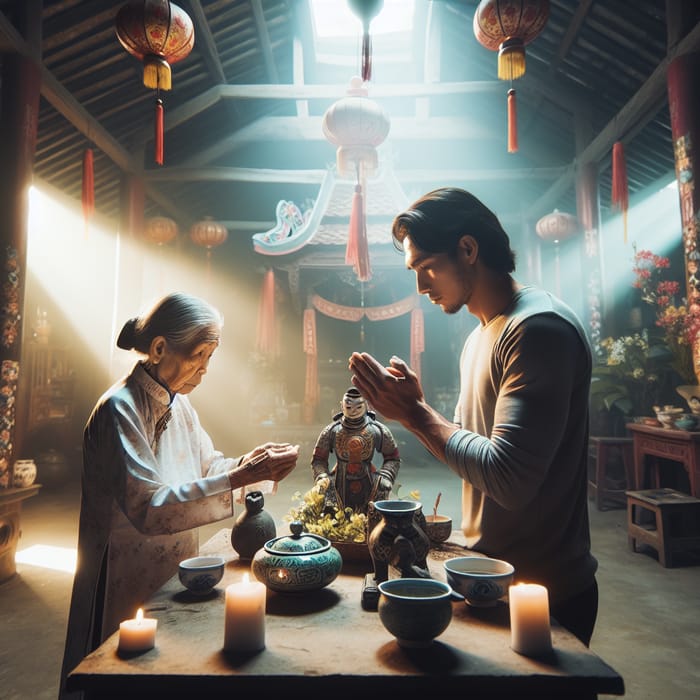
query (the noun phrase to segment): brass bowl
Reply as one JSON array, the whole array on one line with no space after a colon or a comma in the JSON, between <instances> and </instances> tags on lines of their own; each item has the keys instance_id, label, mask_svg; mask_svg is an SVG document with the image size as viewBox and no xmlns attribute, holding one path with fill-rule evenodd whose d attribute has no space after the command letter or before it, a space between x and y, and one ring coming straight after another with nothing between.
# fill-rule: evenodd
<instances>
[{"instance_id":1,"label":"brass bowl","mask_svg":"<svg viewBox=\"0 0 700 700\"><path fill-rule=\"evenodd\" d=\"M432 543L442 543L449 539L452 532L453 525L451 517L443 515L430 514L425 516L425 526L428 536Z\"/></svg>"}]
</instances>

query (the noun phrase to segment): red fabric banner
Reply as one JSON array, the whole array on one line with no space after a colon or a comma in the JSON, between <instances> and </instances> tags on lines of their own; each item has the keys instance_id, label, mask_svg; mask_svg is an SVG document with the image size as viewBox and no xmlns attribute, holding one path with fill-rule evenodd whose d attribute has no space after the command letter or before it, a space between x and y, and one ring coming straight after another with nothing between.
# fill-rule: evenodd
<instances>
[{"instance_id":1,"label":"red fabric banner","mask_svg":"<svg viewBox=\"0 0 700 700\"><path fill-rule=\"evenodd\" d=\"M316 337L316 327L315 312L313 308L308 308L304 311L303 320L303 349L307 356L306 361L306 369L304 399L304 420L310 423L313 419L313 409L318 405L320 398L320 389L318 383L317 348Z\"/></svg>"},{"instance_id":2,"label":"red fabric banner","mask_svg":"<svg viewBox=\"0 0 700 700\"><path fill-rule=\"evenodd\" d=\"M257 340L256 345L258 351L271 357L279 357L279 344L277 334L275 311L275 283L274 270L271 268L266 271L263 280L262 291L259 309L257 328Z\"/></svg>"},{"instance_id":3,"label":"red fabric banner","mask_svg":"<svg viewBox=\"0 0 700 700\"><path fill-rule=\"evenodd\" d=\"M416 373L420 382L421 376L421 355L424 351L425 347L424 342L424 318L422 310L418 308L414 308L411 313L411 347L410 366Z\"/></svg>"},{"instance_id":4,"label":"red fabric banner","mask_svg":"<svg viewBox=\"0 0 700 700\"><path fill-rule=\"evenodd\" d=\"M414 295L387 305L372 307L354 307L337 304L314 294L311 299L311 303L315 309L327 316L340 320L356 322L361 320L363 316L373 321L385 320L403 315L413 310L417 304L417 299Z\"/></svg>"}]
</instances>

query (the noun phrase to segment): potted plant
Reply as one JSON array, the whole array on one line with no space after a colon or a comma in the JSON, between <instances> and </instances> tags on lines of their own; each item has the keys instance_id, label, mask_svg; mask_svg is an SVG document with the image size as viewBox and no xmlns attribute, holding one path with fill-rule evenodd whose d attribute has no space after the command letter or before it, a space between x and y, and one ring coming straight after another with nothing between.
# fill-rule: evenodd
<instances>
[{"instance_id":1,"label":"potted plant","mask_svg":"<svg viewBox=\"0 0 700 700\"><path fill-rule=\"evenodd\" d=\"M669 353L665 347L657 343L650 343L648 333L644 331L618 337L607 337L602 340L598 349L597 362L593 369L590 391L591 433L597 435L620 436L625 435L625 424L638 416L653 416L652 407L660 402L666 388L669 365Z\"/></svg>"}]
</instances>

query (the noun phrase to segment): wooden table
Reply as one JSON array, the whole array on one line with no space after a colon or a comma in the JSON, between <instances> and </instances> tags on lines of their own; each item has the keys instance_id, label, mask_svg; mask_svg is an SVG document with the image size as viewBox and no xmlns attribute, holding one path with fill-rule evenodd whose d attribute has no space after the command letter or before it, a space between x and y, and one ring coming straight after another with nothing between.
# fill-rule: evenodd
<instances>
[{"instance_id":1,"label":"wooden table","mask_svg":"<svg viewBox=\"0 0 700 700\"><path fill-rule=\"evenodd\" d=\"M14 488L0 488L0 583L10 579L16 574L16 566L15 559L17 547L21 532L21 507L23 501L37 494L42 485L35 483L28 487Z\"/></svg>"},{"instance_id":2,"label":"wooden table","mask_svg":"<svg viewBox=\"0 0 700 700\"><path fill-rule=\"evenodd\" d=\"M361 608L361 588L366 566L344 565L342 574L326 588L307 594L280 594L268 590L266 614L266 649L256 654L228 655L222 651L224 630L224 592L226 585L240 580L250 566L239 561L230 544L230 530L221 530L202 548L205 553L219 552L228 560L224 577L210 597L196 598L183 589L175 575L144 607L159 621L155 648L138 656L121 659L117 652L118 632L83 660L68 677L68 689L88 691L87 698L214 698L218 697L295 698L367 697L482 698L548 697L593 698L600 694L624 695L624 684L621 676L562 627L552 625L553 653L539 661L518 654L510 649L509 611L505 603L489 609L473 609L462 601L453 602L453 619L445 632L427 649L402 649L382 625L377 614ZM456 544L452 552L434 552L429 563L435 577L443 578L442 559L455 555Z\"/></svg>"},{"instance_id":3,"label":"wooden table","mask_svg":"<svg viewBox=\"0 0 700 700\"><path fill-rule=\"evenodd\" d=\"M652 488L659 488L659 475L660 465L659 458L663 458L681 463L688 475L691 495L697 498L700 485L700 431L689 431L665 428L633 423L629 423L625 426L631 432L633 439L635 482L634 489L641 490ZM654 483L648 483L645 477L646 457L651 457L650 462L654 472Z\"/></svg>"}]
</instances>

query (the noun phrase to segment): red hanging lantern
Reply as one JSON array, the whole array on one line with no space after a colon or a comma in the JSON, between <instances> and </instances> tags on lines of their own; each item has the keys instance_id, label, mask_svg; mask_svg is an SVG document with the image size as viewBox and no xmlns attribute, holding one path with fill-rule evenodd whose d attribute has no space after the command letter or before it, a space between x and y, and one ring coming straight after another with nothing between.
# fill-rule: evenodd
<instances>
[{"instance_id":1,"label":"red hanging lantern","mask_svg":"<svg viewBox=\"0 0 700 700\"><path fill-rule=\"evenodd\" d=\"M358 75L351 80L347 95L334 103L325 113L322 124L323 132L327 140L337 146L336 161L338 174L342 177L352 177L356 179L346 252L346 263L352 265L359 279L366 282L371 277L366 229L365 204L363 194L367 177L375 174L378 168L378 156L376 148L385 140L389 132L390 121L383 109L368 97L368 91L363 81Z\"/></svg>"},{"instance_id":2,"label":"red hanging lantern","mask_svg":"<svg viewBox=\"0 0 700 700\"><path fill-rule=\"evenodd\" d=\"M542 217L536 224L536 231L539 237L545 241L549 242L558 243L573 237L578 231L578 220L574 215L562 212L556 209L553 212Z\"/></svg>"},{"instance_id":3,"label":"red hanging lantern","mask_svg":"<svg viewBox=\"0 0 700 700\"><path fill-rule=\"evenodd\" d=\"M143 82L146 87L159 91L171 89L172 83L170 66L188 56L194 45L194 28L191 18L183 9L167 0L132 0L121 7L117 13L115 20L117 38L128 52L143 62ZM159 165L163 165L163 105L160 97L157 93L156 102L155 135L155 160Z\"/></svg>"},{"instance_id":4,"label":"red hanging lantern","mask_svg":"<svg viewBox=\"0 0 700 700\"><path fill-rule=\"evenodd\" d=\"M498 79L512 81L520 78L526 72L525 53L525 46L542 32L549 16L549 0L481 0L475 12L473 22L473 31L478 41L486 48L498 52ZM508 93L508 152L518 151L517 134L516 99L515 90L511 87Z\"/></svg>"},{"instance_id":5,"label":"red hanging lantern","mask_svg":"<svg viewBox=\"0 0 700 700\"><path fill-rule=\"evenodd\" d=\"M207 257L210 258L212 249L221 245L227 240L228 232L224 225L216 221L211 217L207 216L202 220L195 223L191 226L189 234L192 241L197 245L206 248L207 252Z\"/></svg>"},{"instance_id":6,"label":"red hanging lantern","mask_svg":"<svg viewBox=\"0 0 700 700\"><path fill-rule=\"evenodd\" d=\"M212 249L221 245L227 240L228 232L224 225L215 221L212 217L208 216L202 220L195 223L191 226L189 234L193 243L206 249L207 265L207 280L210 276L211 270L211 259Z\"/></svg>"},{"instance_id":7,"label":"red hanging lantern","mask_svg":"<svg viewBox=\"0 0 700 700\"><path fill-rule=\"evenodd\" d=\"M543 240L554 244L555 261L555 274L556 294L561 295L561 286L560 259L559 244L575 235L579 229L578 219L573 215L558 211L556 208L553 212L542 217L536 224L536 231L538 236Z\"/></svg>"},{"instance_id":8,"label":"red hanging lantern","mask_svg":"<svg viewBox=\"0 0 700 700\"><path fill-rule=\"evenodd\" d=\"M162 216L148 218L144 230L144 239L159 246L165 245L177 237L179 231L177 223L173 219Z\"/></svg>"}]
</instances>

